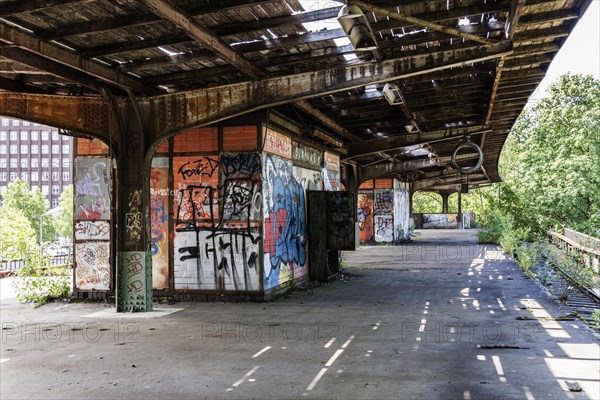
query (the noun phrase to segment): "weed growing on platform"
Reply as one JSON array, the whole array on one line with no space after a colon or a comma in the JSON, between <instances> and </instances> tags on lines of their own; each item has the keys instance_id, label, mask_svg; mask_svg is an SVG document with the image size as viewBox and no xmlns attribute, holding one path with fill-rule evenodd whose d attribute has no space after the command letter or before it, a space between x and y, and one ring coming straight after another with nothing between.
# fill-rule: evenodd
<instances>
[{"instance_id":1,"label":"weed growing on platform","mask_svg":"<svg viewBox=\"0 0 600 400\"><path fill-rule=\"evenodd\" d=\"M538 261L539 247L536 243L531 244L521 243L516 247L515 251L517 264L522 268L526 277L530 279L535 277L535 274L531 270L532 267L536 265Z\"/></svg>"},{"instance_id":2,"label":"weed growing on platform","mask_svg":"<svg viewBox=\"0 0 600 400\"><path fill-rule=\"evenodd\" d=\"M573 251L569 253L563 251L552 245L546 245L544 249L549 262L564 274L568 276L572 283L565 286L559 296L562 301L568 300L576 288L576 286L593 288L598 286L596 279L596 275L593 268L586 266L584 261L583 254L577 251Z\"/></svg>"},{"instance_id":3,"label":"weed growing on platform","mask_svg":"<svg viewBox=\"0 0 600 400\"><path fill-rule=\"evenodd\" d=\"M600 309L596 309L598 310L595 310L591 317L592 319L593 326L592 327L597 330L600 331Z\"/></svg>"},{"instance_id":4,"label":"weed growing on platform","mask_svg":"<svg viewBox=\"0 0 600 400\"><path fill-rule=\"evenodd\" d=\"M18 270L16 279L12 282L16 291L16 297L19 302L26 303L31 303L35 307L45 304L51 299L66 299L69 295L71 291L71 268L65 266L60 267L54 267L50 269L39 268L35 269L25 268Z\"/></svg>"}]
</instances>

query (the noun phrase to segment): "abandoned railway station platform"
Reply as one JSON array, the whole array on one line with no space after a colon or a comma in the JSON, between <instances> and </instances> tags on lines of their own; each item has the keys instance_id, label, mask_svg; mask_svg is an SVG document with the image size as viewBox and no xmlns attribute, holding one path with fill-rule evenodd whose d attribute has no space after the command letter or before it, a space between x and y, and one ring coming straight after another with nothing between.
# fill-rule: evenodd
<instances>
[{"instance_id":1,"label":"abandoned railway station platform","mask_svg":"<svg viewBox=\"0 0 600 400\"><path fill-rule=\"evenodd\" d=\"M406 1L309 2L293 0L254 1L120 0L5 0L0 3L0 115L53 126L76 138L74 221L75 237L74 294L83 298L115 297L118 311L151 311L154 296L167 296L182 300L265 300L308 280L325 280L336 272L338 251L355 249L357 243L398 242L408 237L411 221L421 227L437 219L412 214L411 199L416 191L434 191L447 196L500 180L498 157L510 129L576 23L590 4L589 0ZM461 211L440 217L441 222L467 228L473 217Z\"/></svg>"},{"instance_id":2,"label":"abandoned railway station platform","mask_svg":"<svg viewBox=\"0 0 600 400\"><path fill-rule=\"evenodd\" d=\"M195 398L528 398L600 398L598 339L579 321L556 321L565 311L532 282L522 279L514 262L492 249L476 245L471 227L476 216L462 212L460 194L501 180L498 158L512 126L591 0L433 0L318 2L291 0L246 1L136 0L0 0L0 115L50 125L75 138L74 187L74 298L114 300L114 304L53 304L31 311L13 302L2 302L1 398ZM422 190L442 195L443 215L413 214L412 197ZM402 245L415 224L432 241ZM434 250L447 245L466 251L451 259ZM458 194L458 213L448 214L448 196ZM350 269L339 275L340 251ZM426 228L453 227L441 234Z\"/></svg>"}]
</instances>

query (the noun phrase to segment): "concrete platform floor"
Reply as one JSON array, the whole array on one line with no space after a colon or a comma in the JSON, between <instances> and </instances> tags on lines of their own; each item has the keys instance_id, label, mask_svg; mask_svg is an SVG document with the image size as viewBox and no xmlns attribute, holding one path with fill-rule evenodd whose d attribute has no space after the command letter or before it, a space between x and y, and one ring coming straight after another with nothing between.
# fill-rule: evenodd
<instances>
[{"instance_id":1,"label":"concrete platform floor","mask_svg":"<svg viewBox=\"0 0 600 400\"><path fill-rule=\"evenodd\" d=\"M553 320L570 313L533 281L524 279L517 265L492 247L476 245L467 234L457 242L428 239L425 232L418 243L402 246L376 246L343 253L350 266L339 280L313 289L300 290L273 302L260 304L180 303L159 307L185 309L159 318L83 318L90 314L112 306L101 304L51 304L35 309L8 299L1 302L2 338L0 357L0 399L62 399L181 399L186 398L259 399L302 398L369 399L600 399L600 349L598 336L578 320Z\"/></svg>"}]
</instances>

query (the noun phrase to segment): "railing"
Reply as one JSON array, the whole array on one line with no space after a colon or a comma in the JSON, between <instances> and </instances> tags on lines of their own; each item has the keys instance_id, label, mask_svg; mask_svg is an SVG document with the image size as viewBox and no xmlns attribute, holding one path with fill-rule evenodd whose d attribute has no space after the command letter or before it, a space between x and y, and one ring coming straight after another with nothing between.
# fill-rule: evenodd
<instances>
[{"instance_id":1,"label":"railing","mask_svg":"<svg viewBox=\"0 0 600 400\"><path fill-rule=\"evenodd\" d=\"M599 267L600 261L600 239L594 238L588 235L569 229L564 228L562 233L552 232L553 231L548 232L549 238L551 242L569 254L576 252L578 252L582 254L586 266L591 267L597 274L600 273Z\"/></svg>"},{"instance_id":2,"label":"railing","mask_svg":"<svg viewBox=\"0 0 600 400\"><path fill-rule=\"evenodd\" d=\"M42 268L45 268L55 266L72 266L73 262L73 258L72 254L65 254L67 255L48 256L44 256L42 263ZM0 260L0 271L15 271L27 266L27 260L21 259L15 260Z\"/></svg>"}]
</instances>

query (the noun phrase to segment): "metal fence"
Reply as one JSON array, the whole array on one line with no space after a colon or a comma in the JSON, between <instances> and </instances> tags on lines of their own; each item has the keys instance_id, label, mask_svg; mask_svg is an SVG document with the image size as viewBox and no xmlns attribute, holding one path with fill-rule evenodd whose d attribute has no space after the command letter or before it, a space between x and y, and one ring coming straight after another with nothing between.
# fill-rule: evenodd
<instances>
[{"instance_id":1,"label":"metal fence","mask_svg":"<svg viewBox=\"0 0 600 400\"><path fill-rule=\"evenodd\" d=\"M50 256L46 255L42 257L41 267L44 268L55 266L67 266L72 267L73 263L73 254L67 254L63 255ZM39 260L39 253L31 256L24 259L10 260L0 260L0 271L15 271L28 266L28 260Z\"/></svg>"}]
</instances>

